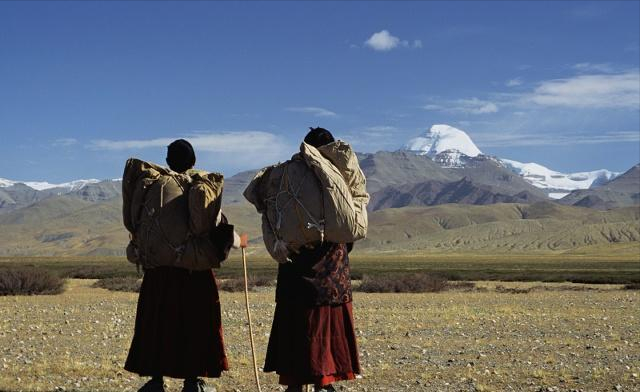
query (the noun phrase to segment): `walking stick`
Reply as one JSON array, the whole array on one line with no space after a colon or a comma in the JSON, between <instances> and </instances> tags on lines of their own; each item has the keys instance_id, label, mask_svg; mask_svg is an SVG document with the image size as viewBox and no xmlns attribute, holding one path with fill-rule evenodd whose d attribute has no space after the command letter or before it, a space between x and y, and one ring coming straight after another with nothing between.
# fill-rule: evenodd
<instances>
[{"instance_id":1,"label":"walking stick","mask_svg":"<svg viewBox=\"0 0 640 392\"><path fill-rule=\"evenodd\" d=\"M249 329L250 343L251 347L253 364L255 379L256 384L258 392L262 392L259 379L255 348L253 336L253 331L250 310L249 305L249 301L248 290L249 292L247 269L246 254L245 250L247 246L248 238L246 234L241 235L241 249L243 265L244 275L245 295L245 299L246 307Z\"/></svg>"}]
</instances>

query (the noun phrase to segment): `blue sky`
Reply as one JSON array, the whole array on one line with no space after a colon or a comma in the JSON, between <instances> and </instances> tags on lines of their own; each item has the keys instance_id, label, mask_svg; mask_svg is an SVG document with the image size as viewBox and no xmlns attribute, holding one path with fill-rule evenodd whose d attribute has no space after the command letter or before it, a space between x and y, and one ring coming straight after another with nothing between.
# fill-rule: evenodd
<instances>
[{"instance_id":1,"label":"blue sky","mask_svg":"<svg viewBox=\"0 0 640 392\"><path fill-rule=\"evenodd\" d=\"M623 171L640 161L640 2L434 2L113 2L0 2L0 177L21 180L66 181L79 178L119 178L126 158L132 156L163 163L166 142L182 136L194 141L200 167L230 174L285 159L294 152L309 126L321 125L354 145L358 151L395 150L436 123L446 123L465 130L484 153L525 162L533 161L564 172L606 169Z\"/></svg>"}]
</instances>

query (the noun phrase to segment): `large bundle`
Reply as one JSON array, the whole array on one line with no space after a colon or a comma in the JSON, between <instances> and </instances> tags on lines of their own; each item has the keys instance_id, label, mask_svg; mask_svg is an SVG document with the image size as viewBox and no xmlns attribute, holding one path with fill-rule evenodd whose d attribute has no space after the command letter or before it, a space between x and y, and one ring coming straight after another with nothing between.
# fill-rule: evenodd
<instances>
[{"instance_id":1,"label":"large bundle","mask_svg":"<svg viewBox=\"0 0 640 392\"><path fill-rule=\"evenodd\" d=\"M355 154L347 143L338 141L317 148L305 143L301 143L300 152L284 163L265 168L257 174L244 192L246 199L253 204L262 215L262 229L264 242L271 256L280 262L288 261L290 255L306 245L326 241L340 243L354 242L365 237L368 225L366 208L369 198L366 188L366 180L360 168Z\"/></svg>"},{"instance_id":2,"label":"large bundle","mask_svg":"<svg viewBox=\"0 0 640 392\"><path fill-rule=\"evenodd\" d=\"M212 237L219 219L222 198L223 178L222 174L191 170L183 174L157 165L132 158L127 161L123 177L123 221L132 238L127 248L128 260L147 268L158 266L176 266L194 270L200 270L218 267L223 258L223 252L215 247Z\"/></svg>"}]
</instances>

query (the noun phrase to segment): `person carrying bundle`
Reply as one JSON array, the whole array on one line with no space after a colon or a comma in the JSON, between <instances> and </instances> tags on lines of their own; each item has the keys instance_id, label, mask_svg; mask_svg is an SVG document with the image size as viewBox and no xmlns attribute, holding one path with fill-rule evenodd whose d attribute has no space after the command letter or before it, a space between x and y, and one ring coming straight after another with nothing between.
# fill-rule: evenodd
<instances>
[{"instance_id":1,"label":"person carrying bundle","mask_svg":"<svg viewBox=\"0 0 640 392\"><path fill-rule=\"evenodd\" d=\"M240 247L240 239L221 211L223 177L219 174L193 170L195 154L190 143L180 138L169 145L166 160L170 169L135 159L128 160L123 177L123 218L132 238L127 250L128 260L145 270L138 301L134 334L124 368L141 376L152 376L151 380L140 388L138 392L164 392L163 376L184 379L183 392L202 392L210 390L199 377L220 377L222 372L229 369L225 354L218 289L212 268L219 267L221 262L226 259L231 247Z\"/></svg>"},{"instance_id":2,"label":"person carrying bundle","mask_svg":"<svg viewBox=\"0 0 640 392\"><path fill-rule=\"evenodd\" d=\"M366 191L366 180L360 168L355 154L347 143L336 141L327 129L313 128L306 136L298 154L288 161L259 171L243 194L262 215L262 228L265 245L273 258L279 262L276 295L276 307L264 367L264 372L276 372L279 376L279 383L287 386L286 392L301 392L304 385L313 384L316 391L334 391L332 384L338 381L354 379L360 372L360 367L353 320L349 257L354 242L365 237L367 229L366 206L370 197Z\"/></svg>"}]
</instances>

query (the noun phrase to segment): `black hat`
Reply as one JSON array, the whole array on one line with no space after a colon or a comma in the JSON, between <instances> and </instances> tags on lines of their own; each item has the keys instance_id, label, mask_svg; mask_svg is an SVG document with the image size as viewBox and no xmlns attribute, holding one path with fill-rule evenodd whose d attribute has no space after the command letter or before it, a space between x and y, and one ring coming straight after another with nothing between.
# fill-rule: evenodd
<instances>
[{"instance_id":1,"label":"black hat","mask_svg":"<svg viewBox=\"0 0 640 392\"><path fill-rule=\"evenodd\" d=\"M323 128L318 127L316 128L310 127L310 130L304 139L304 142L317 148L324 145L329 144L335 141L335 140L331 132Z\"/></svg>"},{"instance_id":2,"label":"black hat","mask_svg":"<svg viewBox=\"0 0 640 392\"><path fill-rule=\"evenodd\" d=\"M183 172L192 168L195 164L196 160L195 153L191 144L187 141L183 139L178 139L171 143L167 148L167 154L166 161L172 171Z\"/></svg>"}]
</instances>

